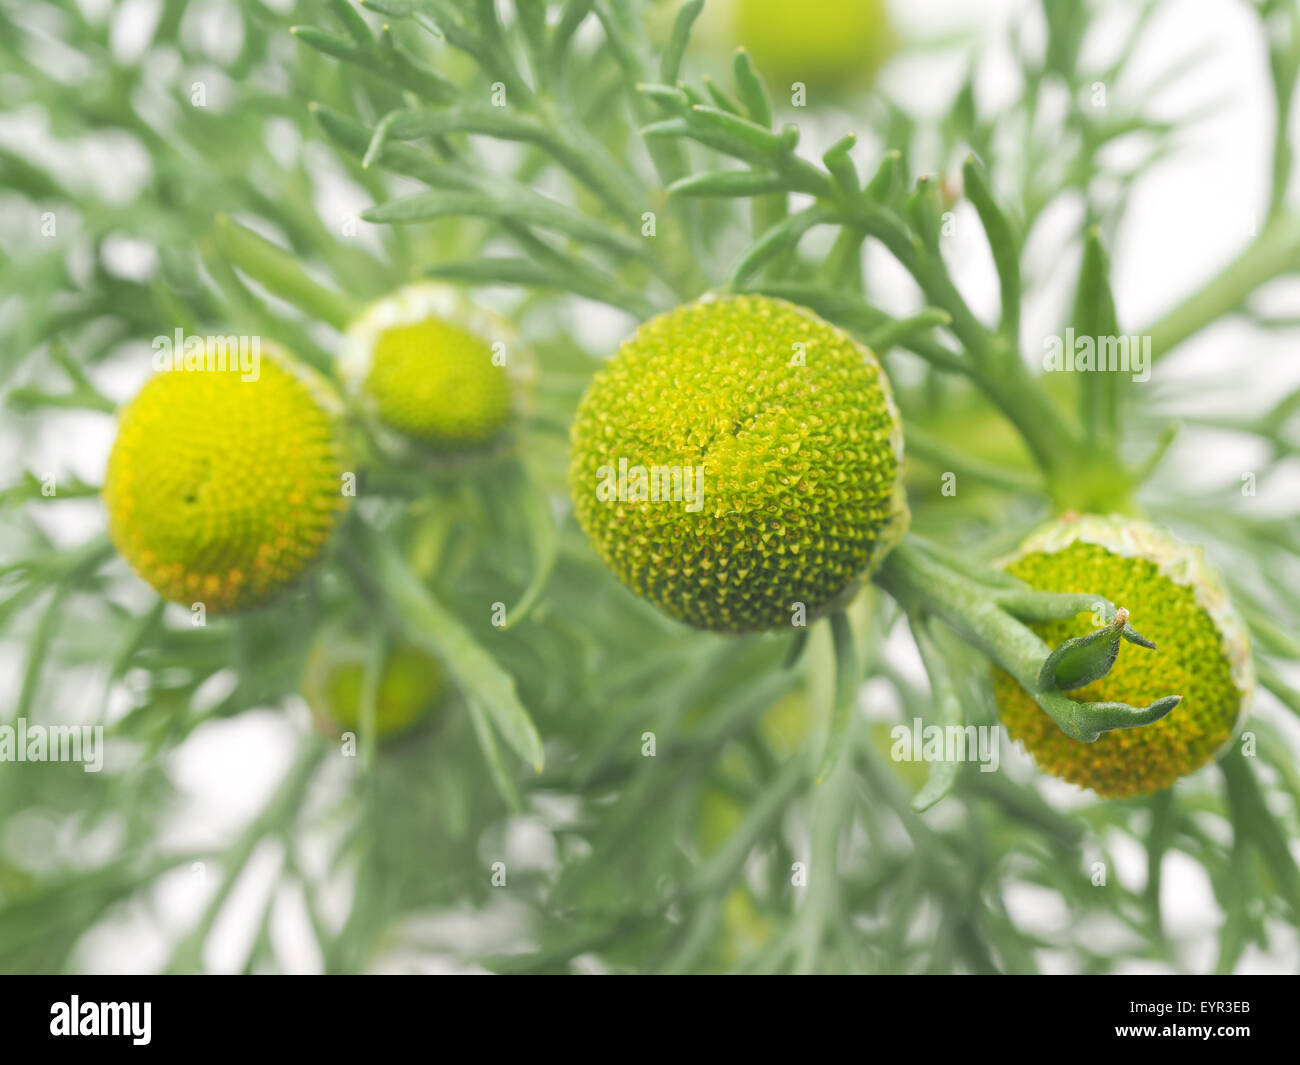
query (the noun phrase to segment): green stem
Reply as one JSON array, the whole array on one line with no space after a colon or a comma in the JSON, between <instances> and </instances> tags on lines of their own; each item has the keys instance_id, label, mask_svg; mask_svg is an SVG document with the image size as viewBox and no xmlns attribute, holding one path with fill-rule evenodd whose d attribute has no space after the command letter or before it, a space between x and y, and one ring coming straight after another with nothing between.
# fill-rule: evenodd
<instances>
[{"instance_id":1,"label":"green stem","mask_svg":"<svg viewBox=\"0 0 1300 1065\"><path fill-rule=\"evenodd\" d=\"M96 391L81 388L65 393L53 393L27 387L19 387L9 392L6 403L12 408L24 411L32 411L42 408L58 408L99 412L113 414L117 412L117 404Z\"/></svg>"},{"instance_id":2,"label":"green stem","mask_svg":"<svg viewBox=\"0 0 1300 1065\"><path fill-rule=\"evenodd\" d=\"M905 540L890 552L874 579L910 613L918 610L932 613L943 620L1010 674L1028 691L1036 690L1038 671L1051 649L1029 629L1004 612L991 590L944 566L935 558Z\"/></svg>"},{"instance_id":3,"label":"green stem","mask_svg":"<svg viewBox=\"0 0 1300 1065\"><path fill-rule=\"evenodd\" d=\"M770 832L772 826L782 815L792 798L807 786L809 776L807 761L795 755L785 763L775 780L770 781L751 805L744 819L719 851L701 867L687 885L686 893L697 898L719 893L737 876L756 844Z\"/></svg>"},{"instance_id":4,"label":"green stem","mask_svg":"<svg viewBox=\"0 0 1300 1065\"><path fill-rule=\"evenodd\" d=\"M1149 724L1168 714L1180 700L1179 695L1162 698L1142 709L1115 702L1079 703L1054 687L1046 687L1042 679L1043 666L1053 651L1032 631L1003 608L1003 595L944 565L936 556L905 540L890 552L874 579L910 613L929 612L940 618L1012 676L1069 737L1091 743L1103 732Z\"/></svg>"},{"instance_id":5,"label":"green stem","mask_svg":"<svg viewBox=\"0 0 1300 1065\"><path fill-rule=\"evenodd\" d=\"M835 680L832 709L826 745L815 781L820 784L834 772L846 743L852 718L852 711L861 677L852 631L847 615L843 610L835 610L829 618L835 662Z\"/></svg>"},{"instance_id":6,"label":"green stem","mask_svg":"<svg viewBox=\"0 0 1300 1065\"><path fill-rule=\"evenodd\" d=\"M965 712L949 667L926 622L921 619L909 619L909 623L930 683L931 697L936 709L936 723L943 727L962 726L965 720ZM919 812L928 809L948 794L955 784L960 767L960 762L938 761L932 763L926 785L913 798L913 808Z\"/></svg>"},{"instance_id":7,"label":"green stem","mask_svg":"<svg viewBox=\"0 0 1300 1065\"><path fill-rule=\"evenodd\" d=\"M939 438L914 427L908 427L905 436L905 447L907 452L952 472L1016 494L1038 494L1044 490L1045 484L1041 477L1015 469L992 464L951 447Z\"/></svg>"},{"instance_id":8,"label":"green stem","mask_svg":"<svg viewBox=\"0 0 1300 1065\"><path fill-rule=\"evenodd\" d=\"M1139 335L1150 335L1153 362L1161 359L1183 342L1220 318L1239 309L1248 296L1263 284L1282 274L1300 269L1300 213L1280 214L1271 219L1257 238L1217 276L1193 293Z\"/></svg>"},{"instance_id":9,"label":"green stem","mask_svg":"<svg viewBox=\"0 0 1300 1065\"><path fill-rule=\"evenodd\" d=\"M1233 814L1234 833L1244 838L1256 848L1272 874L1280 893L1287 901L1295 917L1300 918L1300 868L1290 850L1287 831L1270 809L1254 771L1239 748L1235 748L1219 760L1218 764L1224 778L1228 802Z\"/></svg>"},{"instance_id":10,"label":"green stem","mask_svg":"<svg viewBox=\"0 0 1300 1065\"><path fill-rule=\"evenodd\" d=\"M348 296L325 287L309 277L293 255L224 215L219 215L216 223L217 247L227 261L261 284L273 294L289 302L305 313L343 331L357 314L358 308Z\"/></svg>"},{"instance_id":11,"label":"green stem","mask_svg":"<svg viewBox=\"0 0 1300 1065\"><path fill-rule=\"evenodd\" d=\"M519 699L513 676L477 641L459 616L441 603L425 588L387 538L358 520L351 525L355 539L340 551L340 558L359 586L378 601L389 618L401 628L407 638L438 658L467 698L477 698L503 739L523 759L540 772L544 762L543 743L532 720Z\"/></svg>"},{"instance_id":12,"label":"green stem","mask_svg":"<svg viewBox=\"0 0 1300 1065\"><path fill-rule=\"evenodd\" d=\"M296 762L285 776L267 805L234 844L221 856L222 878L198 923L189 935L178 944L168 965L168 972L190 972L202 967L202 948L229 896L259 842L269 834L286 835L296 820L308 787L329 747L320 736L313 735L308 737L300 751Z\"/></svg>"},{"instance_id":13,"label":"green stem","mask_svg":"<svg viewBox=\"0 0 1300 1065\"><path fill-rule=\"evenodd\" d=\"M807 897L799 911L800 940L795 959L795 972L802 974L814 972L839 902L838 857L840 840L849 817L853 799L855 775L851 759L846 759L833 769L824 786L815 791L812 801L811 856ZM846 725L845 746L854 747L855 724L851 719Z\"/></svg>"},{"instance_id":14,"label":"green stem","mask_svg":"<svg viewBox=\"0 0 1300 1065\"><path fill-rule=\"evenodd\" d=\"M1003 361L994 371L986 368L974 370L971 376L1018 431L1057 495L1059 486L1068 480L1068 470L1077 463L1076 435L1070 426L1062 421L1062 414L1038 380L1029 374L1017 357Z\"/></svg>"}]
</instances>

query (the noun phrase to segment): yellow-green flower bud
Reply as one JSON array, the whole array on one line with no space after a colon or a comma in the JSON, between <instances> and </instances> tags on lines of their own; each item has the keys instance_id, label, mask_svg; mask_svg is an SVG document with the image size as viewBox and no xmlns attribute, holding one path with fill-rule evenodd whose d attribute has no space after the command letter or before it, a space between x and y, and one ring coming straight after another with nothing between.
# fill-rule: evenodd
<instances>
[{"instance_id":1,"label":"yellow-green flower bud","mask_svg":"<svg viewBox=\"0 0 1300 1065\"><path fill-rule=\"evenodd\" d=\"M1021 740L1043 770L1110 798L1157 792L1213 759L1228 744L1238 719L1245 712L1254 684L1248 634L1228 600L1220 577L1206 562L1203 551L1148 523L1120 517L1069 516L1032 535L1005 564L1009 572L1042 590L1096 594L1131 612L1143 635L1157 645L1155 651L1122 654L1104 677L1069 693L1076 701L1119 702L1141 707L1173 692L1184 697L1166 717L1143 727L1105 732L1092 744L1069 738L1008 674L995 670L994 689L1003 722L1012 738ZM1084 613L1072 619L1033 624L1034 630L1052 647L1096 629L1096 618Z\"/></svg>"},{"instance_id":2,"label":"yellow-green flower bud","mask_svg":"<svg viewBox=\"0 0 1300 1065\"><path fill-rule=\"evenodd\" d=\"M502 431L511 414L511 386L504 365L503 341L487 339L492 331L486 316L468 309L454 293L438 285L412 285L372 305L349 327L339 362L340 374L366 415L385 430L436 452L456 452L484 448Z\"/></svg>"},{"instance_id":3,"label":"yellow-green flower bud","mask_svg":"<svg viewBox=\"0 0 1300 1065\"><path fill-rule=\"evenodd\" d=\"M443 697L444 677L441 666L433 656L413 645L400 642L390 650L381 669L375 697L375 729L381 739L403 733L425 718ZM365 668L364 646L330 640L317 644L310 657L301 692L323 727L335 732L357 731L361 724L361 702Z\"/></svg>"}]
</instances>

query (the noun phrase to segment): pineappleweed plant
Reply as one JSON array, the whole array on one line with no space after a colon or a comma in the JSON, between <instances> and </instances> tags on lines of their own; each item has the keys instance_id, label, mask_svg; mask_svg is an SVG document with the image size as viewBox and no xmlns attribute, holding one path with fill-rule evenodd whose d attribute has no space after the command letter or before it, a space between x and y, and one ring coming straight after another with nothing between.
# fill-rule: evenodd
<instances>
[{"instance_id":1,"label":"pineappleweed plant","mask_svg":"<svg viewBox=\"0 0 1300 1065\"><path fill-rule=\"evenodd\" d=\"M98 486L65 480L51 497L33 472L4 496L22 518L4 618L27 649L15 717L57 715L58 664L108 662L102 719L130 751L100 779L29 766L7 774L8 810L53 807L91 829L96 809L120 814L126 833L104 862L35 872L22 854L0 854L0 956L10 969L72 967L79 936L192 861L218 868L190 933L171 946L170 968L194 969L248 857L266 841L284 849L284 881L300 887L326 969L372 966L380 942L417 914L511 898L524 916L501 956L468 959L502 970L561 971L586 958L613 970L1036 970L1051 951L1088 971L1134 960L1187 964L1161 913L1162 857L1181 851L1209 874L1224 914L1215 965L1226 970L1300 917L1300 877L1290 850L1300 786L1275 716L1239 725L1246 684L1226 697L1216 768L1128 801L1044 789L1040 773L895 761L877 726L852 711L865 676L885 684L902 721L989 726L1006 701L1070 751L1175 725L1188 671L1218 676L1228 644L1174 626L1150 649L1146 613L1168 593L1027 580L993 565L1055 514L1140 515L1208 546L1252 637L1255 672L1274 709L1300 706L1286 675L1300 657L1296 632L1294 508L1263 517L1230 486L1214 499L1159 479L1177 400L1160 405L1131 376L1038 373L1021 308L1043 281L1023 271L1026 242L1057 203L1079 201L1075 296L1060 325L1083 337L1148 336L1157 373L1179 346L1228 314L1266 320L1255 293L1300 264L1300 224L1287 131L1300 51L1300 24L1286 4L1257 5L1278 107L1267 218L1239 257L1154 323L1119 323L1106 262L1135 180L1172 149L1181 127L1143 112L1152 85L1117 88L1103 111L1076 105L1049 119L1046 100L1125 83L1128 47L1099 66L1086 49L1094 11L1050 1L1034 13L1043 40L1012 40L1022 94L999 105L980 96L977 61L938 121L877 93L855 95L852 134L810 153L799 127L835 123L846 89L815 70L773 93L742 51L725 72L689 38L701 4L683 4L664 40L643 31L641 4L336 3L328 16L305 4L292 31L252 3L240 53L224 57L236 99L222 109L183 108L168 139L140 111L129 65L98 112L85 110L29 56L36 28L8 14L4 46L23 85L78 129L113 128L145 144L156 182L127 225L166 252L153 277L127 278L101 268L75 287L55 265L26 295L23 342L50 355L8 400L37 417L57 406L112 412L92 373L124 335L261 331L350 392L336 357L373 306L420 277L498 301L512 325L477 340L505 346L515 411L495 445L449 456L393 448L365 401L341 415L358 494L312 570L266 607L194 626L139 591L101 539L59 548L27 514ZM574 321L596 302L636 323L702 299L796 312L880 360L901 414L905 465L872 469L906 494L912 532L825 597L823 617L739 638L688 629L620 587L581 531L554 509L567 495L569 431L594 368ZM358 706L360 753L325 801L309 802L339 747L305 725L298 757L264 810L227 848L180 853L159 845L157 826L173 797L164 757L206 724L297 699L316 633L354 626L368 633ZM433 656L456 703L403 743L376 744L385 663L397 645ZM368 192L379 243L363 247L308 208L309 166L269 155L262 136L291 132ZM1011 886L1028 881L1137 938L1125 951L1018 926L1007 904ZM954 208L967 206L984 232L1002 296L996 321L973 311L944 252ZM1204 419L1267 444L1271 471L1293 459L1295 395L1282 396L1262 420ZM6 173L33 203L79 201L54 172L6 155ZM916 303L890 307L864 265L864 248L882 249L915 283ZM1143 844L1148 878L1139 890L1103 876L1116 832ZM541 823L553 844L540 862L508 858L506 826ZM884 638L905 625L928 675L923 688L884 651ZM63 19L96 64L106 30L73 9ZM246 967L276 965L269 903ZM320 893L337 876L352 886L346 915L326 917ZM1119 169L1107 148L1128 136L1143 146L1139 164ZM155 46L195 47L177 19L156 29ZM428 328L465 332L450 301ZM1157 683L1111 693L1106 684L1142 672ZM273 64L288 71L291 91L253 76ZM795 508L776 497L775 550ZM1140 7L1130 46L1157 11Z\"/></svg>"}]
</instances>

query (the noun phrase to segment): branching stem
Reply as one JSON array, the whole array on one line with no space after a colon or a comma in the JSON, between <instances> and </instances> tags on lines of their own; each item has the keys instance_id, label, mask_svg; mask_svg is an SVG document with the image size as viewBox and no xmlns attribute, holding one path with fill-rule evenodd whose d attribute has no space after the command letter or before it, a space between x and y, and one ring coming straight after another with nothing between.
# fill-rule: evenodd
<instances>
[{"instance_id":1,"label":"branching stem","mask_svg":"<svg viewBox=\"0 0 1300 1065\"><path fill-rule=\"evenodd\" d=\"M1052 649L1012 613L1007 604L1014 600L1023 611L1034 591L994 590L946 566L935 556L905 539L888 555L874 579L910 613L932 613L954 628L965 640L986 654L992 661L1015 678L1067 735L1086 742L1094 741L1102 732L1152 723L1172 710L1181 697L1169 696L1141 709L1118 703L1078 703L1060 691L1043 687L1040 675ZM1100 597L1061 597L1048 593L1036 609L1037 616L1070 617Z\"/></svg>"}]
</instances>

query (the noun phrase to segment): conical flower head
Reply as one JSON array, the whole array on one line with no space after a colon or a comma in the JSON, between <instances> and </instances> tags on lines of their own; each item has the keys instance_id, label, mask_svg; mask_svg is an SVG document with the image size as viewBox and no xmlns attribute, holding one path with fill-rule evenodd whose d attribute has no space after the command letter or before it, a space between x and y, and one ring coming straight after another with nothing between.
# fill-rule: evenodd
<instances>
[{"instance_id":1,"label":"conical flower head","mask_svg":"<svg viewBox=\"0 0 1300 1065\"><path fill-rule=\"evenodd\" d=\"M763 296L732 296L685 304L644 324L595 376L581 402L572 430L570 484L577 520L603 559L624 583L674 617L701 628L729 632L759 631L811 620L847 593L870 572L906 528L907 512L901 480L902 433L886 377L871 352L806 309Z\"/></svg>"},{"instance_id":2,"label":"conical flower head","mask_svg":"<svg viewBox=\"0 0 1300 1065\"><path fill-rule=\"evenodd\" d=\"M1249 701L1254 682L1247 631L1229 603L1221 578L1206 562L1202 549L1184 544L1159 527L1124 517L1069 516L1033 534L1004 565L1010 573L1042 590L1097 594L1130 611L1143 636L1156 643L1155 651L1121 654L1109 674L1069 695L1080 701L1114 701L1142 707L1172 692L1184 696L1174 710L1152 725L1108 732L1090 744L1069 738L1008 674L995 670L994 689L1002 720L1012 738L1022 741L1043 770L1109 798L1158 792L1213 759L1226 746ZM1051 647L1096 628L1094 617L1083 613L1073 619L1040 623L1031 626Z\"/></svg>"},{"instance_id":3,"label":"conical flower head","mask_svg":"<svg viewBox=\"0 0 1300 1065\"><path fill-rule=\"evenodd\" d=\"M337 403L324 380L263 341L255 372L247 372L233 361L204 358L196 368L175 367L156 374L121 412L117 437L109 459L103 494L112 542L135 570L165 598L187 605L199 602L215 613L263 604L298 578L321 552L345 507L343 450Z\"/></svg>"},{"instance_id":4,"label":"conical flower head","mask_svg":"<svg viewBox=\"0 0 1300 1065\"><path fill-rule=\"evenodd\" d=\"M473 310L443 285L411 285L370 306L348 330L340 360L340 373L365 415L391 434L435 452L460 452L483 448L491 443L508 422L512 407L511 385L503 363L502 342L488 339L501 331L482 313Z\"/></svg>"}]
</instances>

